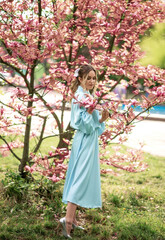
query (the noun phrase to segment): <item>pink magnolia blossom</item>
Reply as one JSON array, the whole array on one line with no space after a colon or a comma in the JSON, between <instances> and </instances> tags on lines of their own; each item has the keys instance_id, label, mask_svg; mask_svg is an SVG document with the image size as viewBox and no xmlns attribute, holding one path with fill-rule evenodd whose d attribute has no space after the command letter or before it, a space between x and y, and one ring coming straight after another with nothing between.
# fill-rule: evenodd
<instances>
[{"instance_id":1,"label":"pink magnolia blossom","mask_svg":"<svg viewBox=\"0 0 165 240\"><path fill-rule=\"evenodd\" d=\"M111 117L106 123L106 131L101 135L100 140L103 149L116 138L122 144L126 139L126 135L132 130L134 121L142 119L141 114L136 113L136 106L141 107L141 113L150 110L154 105L165 103L165 70L152 65L142 66L138 61L144 55L139 46L140 36L144 35L146 31L155 23L164 21L165 15L165 6L163 2L158 0L148 1L116 1L110 0L104 1L96 0L86 1L60 0L26 1L1 1L0 37L2 43L0 49L0 70L3 76L1 80L8 88L4 95L0 95L0 134L5 140L7 136L25 136L28 143L23 150L26 157L20 161L30 160L31 165L25 169L32 172L36 171L55 182L65 177L66 166L62 163L69 158L70 138L71 129L65 127L64 114L70 107L70 102L73 97L69 88L74 77L74 72L80 64L90 63L98 70L98 88L93 98L89 95L82 99L75 98L75 103L81 107L97 109L101 111L108 108ZM129 152L129 156L119 154L111 158L111 154L107 152L108 160L102 157L102 161L112 166L129 171L145 170L146 165L139 159L143 156L138 152ZM37 151L49 135L46 129L51 130L50 136L54 135L59 139L57 147L47 149L47 156L38 155ZM114 90L118 84L123 84L123 79L127 79L125 83L134 89L132 99L119 99ZM8 154L9 150L15 147L13 139L13 144L9 143L8 147L1 145L2 154ZM36 144L33 153L28 154L31 137L35 138ZM145 96L144 92L138 89L140 78L144 81L143 87L147 88L148 97ZM49 124L50 116L55 120ZM37 80L38 73L42 75ZM109 169L103 171L111 173ZM10 75L5 77L6 72ZM123 103L125 107L121 110ZM38 123L34 124L33 119Z\"/></svg>"},{"instance_id":2,"label":"pink magnolia blossom","mask_svg":"<svg viewBox=\"0 0 165 240\"><path fill-rule=\"evenodd\" d=\"M94 109L95 108L97 104L97 100L92 97L88 94L84 94L86 95L86 98L83 98L79 101L77 97L74 96L74 99L77 100L73 103L75 104L79 104L80 107L90 108L89 107Z\"/></svg>"}]
</instances>

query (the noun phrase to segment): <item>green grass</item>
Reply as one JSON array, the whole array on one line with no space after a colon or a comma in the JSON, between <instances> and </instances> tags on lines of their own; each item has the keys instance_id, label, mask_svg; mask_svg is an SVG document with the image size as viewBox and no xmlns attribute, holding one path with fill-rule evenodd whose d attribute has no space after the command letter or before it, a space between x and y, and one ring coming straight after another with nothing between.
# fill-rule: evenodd
<instances>
[{"instance_id":1,"label":"green grass","mask_svg":"<svg viewBox=\"0 0 165 240\"><path fill-rule=\"evenodd\" d=\"M77 212L78 216L78 221L86 228L85 232L78 230L71 234L74 239L93 240L110 240L114 239L121 240L165 240L165 162L164 158L145 154L145 161L150 165L146 171L137 173L128 173L118 169L118 176L110 175L101 175L102 185L102 193L103 205L102 209L88 209L78 208ZM10 173L10 169L16 171L18 164L11 156L6 158L0 158L1 163L1 176L3 179L3 185L1 182L0 189L0 240L8 240L12 239L25 240L57 240L64 239L61 234L61 230L57 228L60 217L64 216L66 211L66 206L61 203L63 181L57 184L54 184L44 179L40 181L32 181L30 177L27 181L20 178L17 173ZM8 171L8 176L3 175Z\"/></svg>"}]
</instances>

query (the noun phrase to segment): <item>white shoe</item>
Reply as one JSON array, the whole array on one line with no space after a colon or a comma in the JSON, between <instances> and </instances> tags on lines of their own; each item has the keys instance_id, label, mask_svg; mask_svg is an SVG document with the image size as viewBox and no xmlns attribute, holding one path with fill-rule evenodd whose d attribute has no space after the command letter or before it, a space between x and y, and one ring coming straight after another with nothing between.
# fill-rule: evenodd
<instances>
[{"instance_id":1,"label":"white shoe","mask_svg":"<svg viewBox=\"0 0 165 240\"><path fill-rule=\"evenodd\" d=\"M62 230L63 235L67 238L72 239L72 237L68 234L67 233L66 226L66 222L65 217L60 219L60 224L61 224L63 229Z\"/></svg>"},{"instance_id":2,"label":"white shoe","mask_svg":"<svg viewBox=\"0 0 165 240\"><path fill-rule=\"evenodd\" d=\"M86 229L81 226L79 226L73 223L72 225L73 229L77 229L84 230Z\"/></svg>"}]
</instances>

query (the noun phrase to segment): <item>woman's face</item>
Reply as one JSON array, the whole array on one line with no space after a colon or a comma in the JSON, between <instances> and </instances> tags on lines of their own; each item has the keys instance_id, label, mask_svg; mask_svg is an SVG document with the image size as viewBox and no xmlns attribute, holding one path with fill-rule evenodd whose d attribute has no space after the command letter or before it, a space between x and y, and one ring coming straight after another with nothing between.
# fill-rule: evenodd
<instances>
[{"instance_id":1,"label":"woman's face","mask_svg":"<svg viewBox=\"0 0 165 240\"><path fill-rule=\"evenodd\" d=\"M86 89L88 92L88 90L92 90L94 87L96 83L96 75L94 71L92 70L91 70L88 75L86 80L83 79L79 81L82 83L80 85Z\"/></svg>"}]
</instances>

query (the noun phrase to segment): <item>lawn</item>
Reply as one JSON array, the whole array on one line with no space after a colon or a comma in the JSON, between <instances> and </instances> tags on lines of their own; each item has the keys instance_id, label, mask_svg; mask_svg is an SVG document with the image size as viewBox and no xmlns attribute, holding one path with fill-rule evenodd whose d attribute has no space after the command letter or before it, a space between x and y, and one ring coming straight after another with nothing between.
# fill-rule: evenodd
<instances>
[{"instance_id":1,"label":"lawn","mask_svg":"<svg viewBox=\"0 0 165 240\"><path fill-rule=\"evenodd\" d=\"M135 173L129 173L122 170L117 170L118 175L101 174L102 186L102 193L103 205L102 209L88 209L78 208L77 213L79 223L85 227L86 231L77 230L72 233L73 239L94 240L109 240L113 239L124 240L165 240L165 158L145 154L145 161L149 165L148 169L143 172ZM29 175L28 180L21 179L17 172L18 162L11 156L4 158L0 158L1 163L0 174L2 181L0 184L0 240L60 240L64 239L61 234L61 229L58 228L58 220L65 214L66 206L61 203L62 191L64 181L54 184L43 178L38 179L33 182Z\"/></svg>"}]
</instances>

